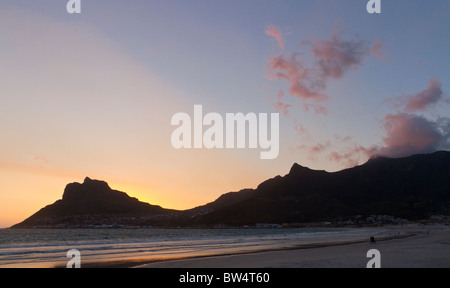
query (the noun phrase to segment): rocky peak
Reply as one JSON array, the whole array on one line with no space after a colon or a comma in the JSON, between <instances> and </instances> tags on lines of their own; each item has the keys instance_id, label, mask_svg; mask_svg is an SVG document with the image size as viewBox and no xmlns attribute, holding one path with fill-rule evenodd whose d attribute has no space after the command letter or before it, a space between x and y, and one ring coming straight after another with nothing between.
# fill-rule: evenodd
<instances>
[{"instance_id":1,"label":"rocky peak","mask_svg":"<svg viewBox=\"0 0 450 288\"><path fill-rule=\"evenodd\" d=\"M300 165L296 163L291 167L289 174L292 175L299 175L313 171L313 170L310 169L306 167Z\"/></svg>"},{"instance_id":2,"label":"rocky peak","mask_svg":"<svg viewBox=\"0 0 450 288\"><path fill-rule=\"evenodd\" d=\"M113 191L109 186L107 182L103 181L93 180L87 176L82 184L78 183L72 183L67 185L64 191L63 200L74 201L90 198L92 199L106 197Z\"/></svg>"}]
</instances>

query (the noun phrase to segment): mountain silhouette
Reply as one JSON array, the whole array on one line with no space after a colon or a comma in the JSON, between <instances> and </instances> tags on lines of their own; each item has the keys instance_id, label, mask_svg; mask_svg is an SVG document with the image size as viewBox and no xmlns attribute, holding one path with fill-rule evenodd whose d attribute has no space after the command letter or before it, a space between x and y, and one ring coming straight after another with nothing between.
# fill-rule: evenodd
<instances>
[{"instance_id":1,"label":"mountain silhouette","mask_svg":"<svg viewBox=\"0 0 450 288\"><path fill-rule=\"evenodd\" d=\"M259 223L297 223L327 221L357 216L366 217L373 215L389 215L410 220L426 219L433 215L450 215L450 152L442 151L433 153L393 159L383 157L373 158L363 165L333 173L309 169L298 164L294 164L286 176L277 176L262 183L255 189L247 189L222 195L216 201L195 208L183 211L170 210L144 203L121 192L112 190L106 182L86 179L83 184L73 183L66 187L62 200L44 208L23 222L13 227L17 228L68 223L73 226L74 219L81 223L84 216L87 220L83 223L93 223L92 217L101 223L123 223L129 225L151 225L163 227L208 227L221 224L233 226L252 225Z\"/></svg>"},{"instance_id":2,"label":"mountain silhouette","mask_svg":"<svg viewBox=\"0 0 450 288\"><path fill-rule=\"evenodd\" d=\"M252 225L258 223L293 223L327 221L359 215L366 217L372 215L391 215L395 217L413 220L425 219L437 214L450 215L450 152L441 151L431 154L392 159L383 157L373 158L363 165L333 173L322 171L312 170L297 164L293 165L289 173L283 177L279 176L261 183L255 190L244 190L236 194L233 201L224 201L220 198L214 202L195 209L215 208L196 218L197 223L209 224L222 223L228 225ZM241 201L235 201L241 195Z\"/></svg>"},{"instance_id":3,"label":"mountain silhouette","mask_svg":"<svg viewBox=\"0 0 450 288\"><path fill-rule=\"evenodd\" d=\"M145 203L129 196L125 193L111 189L107 183L103 181L95 180L86 177L83 183L71 183L66 186L62 199L42 209L24 221L11 227L14 228L23 228L37 226L45 226L66 225L72 227L76 224L79 225L100 225L125 224L130 225L137 218L143 218L170 213L174 211Z\"/></svg>"}]
</instances>

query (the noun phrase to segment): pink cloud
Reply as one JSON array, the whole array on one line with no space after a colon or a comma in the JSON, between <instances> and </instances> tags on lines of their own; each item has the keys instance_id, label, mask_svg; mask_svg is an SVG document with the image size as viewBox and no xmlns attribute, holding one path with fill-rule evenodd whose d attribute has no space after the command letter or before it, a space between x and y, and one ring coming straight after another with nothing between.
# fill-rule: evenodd
<instances>
[{"instance_id":1,"label":"pink cloud","mask_svg":"<svg viewBox=\"0 0 450 288\"><path fill-rule=\"evenodd\" d=\"M403 113L398 114L389 114L385 116L383 123L387 135L383 139L385 146L381 149L379 154L392 157L400 157L423 153L428 153L443 149L449 149L450 145L448 135L450 135L450 125L442 125L448 121L435 122L418 115Z\"/></svg>"},{"instance_id":2,"label":"pink cloud","mask_svg":"<svg viewBox=\"0 0 450 288\"><path fill-rule=\"evenodd\" d=\"M315 41L310 51L312 52L317 60L317 64L322 74L325 79L329 78L340 79L349 69L357 69L361 64L365 56L369 55L370 50L369 46L366 42L361 40L357 41L349 41L341 39L336 35L333 35L332 39L327 41Z\"/></svg>"},{"instance_id":3,"label":"pink cloud","mask_svg":"<svg viewBox=\"0 0 450 288\"><path fill-rule=\"evenodd\" d=\"M450 99L444 99L440 80L434 77L429 80L428 87L419 93L387 99L386 102L389 104L406 113L418 112L419 111L424 111L440 102L446 104L450 104Z\"/></svg>"},{"instance_id":4,"label":"pink cloud","mask_svg":"<svg viewBox=\"0 0 450 288\"><path fill-rule=\"evenodd\" d=\"M386 61L386 57L384 54L384 50L386 50L386 46L377 38L372 46L371 50L371 54L376 57L382 60L382 61Z\"/></svg>"},{"instance_id":5,"label":"pink cloud","mask_svg":"<svg viewBox=\"0 0 450 288\"><path fill-rule=\"evenodd\" d=\"M311 153L318 153L322 152L327 149L331 146L331 142L329 141L324 142L326 143L319 143L315 145L310 148Z\"/></svg>"},{"instance_id":6,"label":"pink cloud","mask_svg":"<svg viewBox=\"0 0 450 288\"><path fill-rule=\"evenodd\" d=\"M342 137L336 134L335 133L334 137L336 141L343 142L347 142L351 140L352 138L349 136Z\"/></svg>"},{"instance_id":7,"label":"pink cloud","mask_svg":"<svg viewBox=\"0 0 450 288\"><path fill-rule=\"evenodd\" d=\"M348 168L358 165L358 162L353 158L354 154L353 152L339 153L336 151L332 151L334 152L331 152L328 158L329 160L340 163L344 163L344 165Z\"/></svg>"},{"instance_id":8,"label":"pink cloud","mask_svg":"<svg viewBox=\"0 0 450 288\"><path fill-rule=\"evenodd\" d=\"M293 107L292 106L283 102L284 93L283 91L279 91L278 94L277 101L274 105L274 109L275 108L277 112L281 113L285 116L288 116L289 112L289 108Z\"/></svg>"},{"instance_id":9,"label":"pink cloud","mask_svg":"<svg viewBox=\"0 0 450 288\"><path fill-rule=\"evenodd\" d=\"M441 83L438 78L433 78L429 80L428 88L415 95L410 95L406 97L406 104L405 111L408 112L424 111L431 105L438 103L443 97L443 93L441 87Z\"/></svg>"},{"instance_id":10,"label":"pink cloud","mask_svg":"<svg viewBox=\"0 0 450 288\"><path fill-rule=\"evenodd\" d=\"M305 60L305 54L301 53L294 53L289 56L282 54L269 58L267 66L269 71L271 80L281 80L287 82L289 86L288 90L289 94L303 100L303 107L305 111L313 110L317 114L327 115L327 108L317 103L327 100L329 97L324 92L330 79L339 79L343 77L346 72L352 69L358 69L366 56L370 55L370 48L368 43L362 40L354 41L344 40L338 35L333 35L331 40L319 41L313 42L309 51L313 57L312 63L308 65ZM269 26L265 33L283 41L280 31L273 26ZM381 49L381 42L376 41L375 50ZM310 101L316 102L312 105Z\"/></svg>"},{"instance_id":11,"label":"pink cloud","mask_svg":"<svg viewBox=\"0 0 450 288\"><path fill-rule=\"evenodd\" d=\"M327 142L319 143L318 143L312 146L308 145L301 145L297 147L298 149L305 150L307 151L308 159L315 161L317 160L318 155L327 150L332 145L330 141L325 141Z\"/></svg>"},{"instance_id":12,"label":"pink cloud","mask_svg":"<svg viewBox=\"0 0 450 288\"><path fill-rule=\"evenodd\" d=\"M307 112L312 109L315 113L316 115L320 115L327 116L328 114L328 110L325 106L318 104L313 104L303 103L303 109L306 113Z\"/></svg>"},{"instance_id":13,"label":"pink cloud","mask_svg":"<svg viewBox=\"0 0 450 288\"><path fill-rule=\"evenodd\" d=\"M283 54L269 59L268 67L272 73L273 78L287 81L289 84L289 93L292 95L302 99L312 99L316 101L322 101L328 98L327 96L319 92L324 88L324 84L320 83L320 79L317 79L314 74L314 70L306 67L302 61L298 61L295 54L287 58Z\"/></svg>"},{"instance_id":14,"label":"pink cloud","mask_svg":"<svg viewBox=\"0 0 450 288\"><path fill-rule=\"evenodd\" d=\"M40 162L47 164L50 162L46 159L42 157L37 156L32 160Z\"/></svg>"},{"instance_id":15,"label":"pink cloud","mask_svg":"<svg viewBox=\"0 0 450 288\"><path fill-rule=\"evenodd\" d=\"M439 103L446 103L446 99L443 99L443 93L439 79L435 78L431 78L427 88L416 94L389 99L388 101L394 104L401 112L394 114L390 114L386 115L382 122L386 135L383 139L384 145L378 153L385 156L396 157L408 156L413 154L430 153L439 150L446 150L450 148L450 118L439 118L435 121L431 120L419 115L414 114L412 112L425 111L430 107Z\"/></svg>"},{"instance_id":16,"label":"pink cloud","mask_svg":"<svg viewBox=\"0 0 450 288\"><path fill-rule=\"evenodd\" d=\"M43 165L48 165L50 162L46 159L42 157L36 156L33 160L38 164L40 169L41 169L45 166Z\"/></svg>"},{"instance_id":17,"label":"pink cloud","mask_svg":"<svg viewBox=\"0 0 450 288\"><path fill-rule=\"evenodd\" d=\"M308 129L305 128L304 125L302 125L299 121L295 120L294 121L294 129L297 133L301 135L304 134L308 134L309 136L309 132Z\"/></svg>"},{"instance_id":18,"label":"pink cloud","mask_svg":"<svg viewBox=\"0 0 450 288\"><path fill-rule=\"evenodd\" d=\"M329 155L328 159L342 164L348 168L353 167L368 159L377 154L378 148L374 146L370 148L367 148L357 144L355 144L352 146L347 148L340 152L336 151L332 151Z\"/></svg>"},{"instance_id":19,"label":"pink cloud","mask_svg":"<svg viewBox=\"0 0 450 288\"><path fill-rule=\"evenodd\" d=\"M348 168L353 167L360 164L373 156L378 154L379 148L375 146L367 148L361 145L351 142L350 144L351 138L349 137L342 137L335 135L334 140L329 140L312 145L301 145L296 148L306 150L308 158L311 160L317 160L319 155L327 155L327 159L334 162L338 163ZM341 143L347 143L346 147L339 150L335 149Z\"/></svg>"},{"instance_id":20,"label":"pink cloud","mask_svg":"<svg viewBox=\"0 0 450 288\"><path fill-rule=\"evenodd\" d=\"M279 29L276 26L272 25L268 25L265 31L266 35L273 37L277 42L277 43L281 50L284 50L285 40L282 34Z\"/></svg>"}]
</instances>

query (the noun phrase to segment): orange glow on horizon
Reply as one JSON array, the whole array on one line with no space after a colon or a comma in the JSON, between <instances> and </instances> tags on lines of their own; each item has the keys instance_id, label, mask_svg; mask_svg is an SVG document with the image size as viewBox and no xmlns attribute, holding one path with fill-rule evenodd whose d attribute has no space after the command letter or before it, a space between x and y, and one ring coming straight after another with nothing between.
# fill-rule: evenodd
<instances>
[{"instance_id":1,"label":"orange glow on horizon","mask_svg":"<svg viewBox=\"0 0 450 288\"><path fill-rule=\"evenodd\" d=\"M107 182L111 189L127 193L131 197L136 198L140 201L159 206L166 209L185 210L206 204L215 200L221 195L228 192L235 191L248 187L245 183L243 175L239 182L231 185L220 184L213 181L206 181L188 188L182 183L176 183L176 181L161 181L158 185L137 181L133 179L118 179L113 176L94 177L90 175L82 176L70 176L64 173L53 174L48 170L32 167L28 169L0 169L0 176L3 180L0 186L0 228L7 228L24 220L48 205L62 198L66 185L75 182L82 183L86 177Z\"/></svg>"}]
</instances>

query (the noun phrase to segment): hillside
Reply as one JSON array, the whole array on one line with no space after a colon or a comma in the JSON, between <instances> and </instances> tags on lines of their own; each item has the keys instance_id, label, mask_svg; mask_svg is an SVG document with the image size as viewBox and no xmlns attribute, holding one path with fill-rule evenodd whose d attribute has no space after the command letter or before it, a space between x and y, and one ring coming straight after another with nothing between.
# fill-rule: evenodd
<instances>
[{"instance_id":1,"label":"hillside","mask_svg":"<svg viewBox=\"0 0 450 288\"><path fill-rule=\"evenodd\" d=\"M138 225L143 222L156 215L161 215L173 212L175 210L169 210L142 202L135 198L130 197L125 193L111 189L107 183L103 181L93 180L87 177L82 184L78 183L71 183L66 186L62 199L57 201L53 204L45 207L24 221L11 227L14 228L45 227L84 227L97 226Z\"/></svg>"},{"instance_id":2,"label":"hillside","mask_svg":"<svg viewBox=\"0 0 450 288\"><path fill-rule=\"evenodd\" d=\"M366 217L372 215L391 215L395 217L413 220L424 219L436 214L450 215L450 152L437 152L429 155L417 155L400 159L378 158L370 160L363 165L337 172L331 173L313 170L294 163L289 173L283 177L279 176L264 182L254 190L246 190L236 193L235 198L240 194L250 195L250 197L242 197L241 201L230 201L226 203L220 198L202 208L215 207L211 211L195 218L196 223L208 224L221 223L229 225L252 225L258 223L282 223L328 221L359 215Z\"/></svg>"},{"instance_id":3,"label":"hillside","mask_svg":"<svg viewBox=\"0 0 450 288\"><path fill-rule=\"evenodd\" d=\"M277 176L262 183L255 189L247 189L222 195L216 201L185 211L170 210L138 201L122 192L112 190L106 182L86 178L83 184L73 183L67 186L62 199L44 208L23 222L12 227L23 228L36 226L83 227L87 225L126 225L172 227L207 227L219 225L239 226L260 223L296 223L330 221L357 216L364 219L372 215L384 215L411 220L426 219L433 215L450 215L450 152L441 151L431 154L394 159L380 157L370 160L363 165L333 173L314 170L294 164L286 176Z\"/></svg>"}]
</instances>

